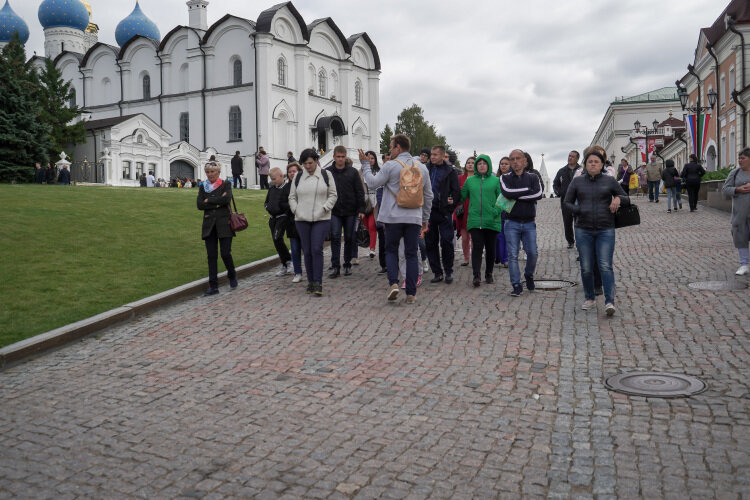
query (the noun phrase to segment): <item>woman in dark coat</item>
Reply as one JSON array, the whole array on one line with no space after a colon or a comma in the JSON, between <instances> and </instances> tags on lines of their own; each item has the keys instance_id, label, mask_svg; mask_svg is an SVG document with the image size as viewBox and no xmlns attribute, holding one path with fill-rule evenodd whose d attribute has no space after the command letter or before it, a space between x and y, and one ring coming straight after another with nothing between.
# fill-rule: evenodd
<instances>
[{"instance_id":1,"label":"woman in dark coat","mask_svg":"<svg viewBox=\"0 0 750 500\"><path fill-rule=\"evenodd\" d=\"M231 184L220 179L221 167L219 163L213 161L206 164L205 169L207 180L201 183L197 199L197 208L204 211L202 230L202 238L205 242L209 271L209 288L204 295L213 295L218 294L217 261L218 257L217 244L220 248L220 254L227 270L230 286L233 289L237 287L236 273L231 253L232 238L236 235L230 225L230 205L232 198Z\"/></svg>"},{"instance_id":2,"label":"woman in dark coat","mask_svg":"<svg viewBox=\"0 0 750 500\"><path fill-rule=\"evenodd\" d=\"M665 161L665 168L662 173L662 178L667 194L667 212L671 214L672 208L676 211L678 210L677 187L677 179L680 179L679 174L673 160L670 159Z\"/></svg>"},{"instance_id":3,"label":"woman in dark coat","mask_svg":"<svg viewBox=\"0 0 750 500\"><path fill-rule=\"evenodd\" d=\"M690 162L684 166L680 175L685 183L689 202L690 212L695 212L697 209L698 195L702 178L706 172L702 165L698 164L698 158L694 153L689 156Z\"/></svg>"}]
</instances>

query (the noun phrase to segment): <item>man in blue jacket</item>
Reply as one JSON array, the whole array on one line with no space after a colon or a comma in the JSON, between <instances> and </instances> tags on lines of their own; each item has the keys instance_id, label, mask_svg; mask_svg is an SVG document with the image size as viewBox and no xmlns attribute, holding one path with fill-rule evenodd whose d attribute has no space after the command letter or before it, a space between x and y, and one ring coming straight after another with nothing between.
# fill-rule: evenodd
<instances>
[{"instance_id":1,"label":"man in blue jacket","mask_svg":"<svg viewBox=\"0 0 750 500\"><path fill-rule=\"evenodd\" d=\"M527 256L526 266L524 273L527 291L535 290L534 276L538 255L536 237L536 201L542 198L543 192L537 175L524 171L526 163L524 152L516 148L509 156L512 171L500 177L502 194L507 198L516 202L508 215L503 230L504 230L509 260L509 270L510 280L513 288L510 295L516 298L522 294L521 278L518 263L518 255L521 241Z\"/></svg>"},{"instance_id":2,"label":"man in blue jacket","mask_svg":"<svg viewBox=\"0 0 750 500\"><path fill-rule=\"evenodd\" d=\"M430 161L426 166L429 173L433 197L429 221L429 228L425 235L425 241L428 260L434 276L431 282L436 283L444 280L448 284L453 283L454 241L454 231L452 215L456 205L460 200L460 187L457 174L453 168L445 159L445 148L441 146L436 146L431 149ZM442 248L442 263L440 252Z\"/></svg>"}]
</instances>

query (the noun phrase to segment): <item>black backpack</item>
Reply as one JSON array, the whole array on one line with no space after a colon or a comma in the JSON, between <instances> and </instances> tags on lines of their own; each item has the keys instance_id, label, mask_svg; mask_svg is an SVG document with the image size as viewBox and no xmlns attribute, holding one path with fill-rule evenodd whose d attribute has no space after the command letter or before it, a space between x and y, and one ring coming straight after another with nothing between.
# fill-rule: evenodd
<instances>
[{"instance_id":1,"label":"black backpack","mask_svg":"<svg viewBox=\"0 0 750 500\"><path fill-rule=\"evenodd\" d=\"M321 168L321 172L324 180L327 187L329 186L329 179L328 174L326 170ZM297 188L301 179L303 172L299 172L296 176L294 180L295 188Z\"/></svg>"}]
</instances>

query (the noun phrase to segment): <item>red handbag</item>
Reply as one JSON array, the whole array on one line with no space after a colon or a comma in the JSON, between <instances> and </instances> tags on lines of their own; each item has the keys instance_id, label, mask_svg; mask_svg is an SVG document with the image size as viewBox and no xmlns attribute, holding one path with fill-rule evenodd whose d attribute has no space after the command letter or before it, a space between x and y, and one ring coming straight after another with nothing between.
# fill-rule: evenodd
<instances>
[{"instance_id":1,"label":"red handbag","mask_svg":"<svg viewBox=\"0 0 750 500\"><path fill-rule=\"evenodd\" d=\"M248 225L247 219L244 214L239 213L237 210L235 201L232 195L232 204L234 208L234 212L230 212L230 226L233 231L238 232L247 229Z\"/></svg>"}]
</instances>

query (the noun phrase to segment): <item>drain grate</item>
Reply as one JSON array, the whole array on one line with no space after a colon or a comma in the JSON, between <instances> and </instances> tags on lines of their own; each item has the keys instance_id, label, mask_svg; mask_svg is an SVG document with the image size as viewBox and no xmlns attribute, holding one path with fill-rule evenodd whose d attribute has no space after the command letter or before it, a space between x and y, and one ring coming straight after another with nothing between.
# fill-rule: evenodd
<instances>
[{"instance_id":1,"label":"drain grate","mask_svg":"<svg viewBox=\"0 0 750 500\"><path fill-rule=\"evenodd\" d=\"M550 280L545 279L541 280L535 280L535 285L537 289L544 290L558 290L573 287L577 285L577 283L572 281L566 280Z\"/></svg>"},{"instance_id":2,"label":"drain grate","mask_svg":"<svg viewBox=\"0 0 750 500\"><path fill-rule=\"evenodd\" d=\"M704 282L695 282L688 285L690 289L709 291L734 291L747 289L748 284L744 282L732 281L708 281Z\"/></svg>"},{"instance_id":3,"label":"drain grate","mask_svg":"<svg viewBox=\"0 0 750 500\"><path fill-rule=\"evenodd\" d=\"M683 374L648 372L630 372L609 377L605 382L605 386L610 390L629 395L662 398L670 398L687 397L701 393L707 389L707 383L695 377Z\"/></svg>"}]
</instances>

